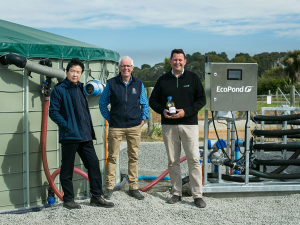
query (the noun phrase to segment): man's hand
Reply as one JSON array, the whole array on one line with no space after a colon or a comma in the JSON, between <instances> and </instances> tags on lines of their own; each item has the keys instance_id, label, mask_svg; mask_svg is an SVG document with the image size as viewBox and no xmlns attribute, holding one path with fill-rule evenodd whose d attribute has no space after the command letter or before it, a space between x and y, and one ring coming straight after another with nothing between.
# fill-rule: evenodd
<instances>
[{"instance_id":1,"label":"man's hand","mask_svg":"<svg viewBox=\"0 0 300 225\"><path fill-rule=\"evenodd\" d=\"M168 115L169 111L170 110L164 109L163 113L164 117L168 119L172 119L172 116Z\"/></svg>"},{"instance_id":2,"label":"man's hand","mask_svg":"<svg viewBox=\"0 0 300 225\"><path fill-rule=\"evenodd\" d=\"M171 116L172 119L176 119L183 118L185 115L185 113L183 109L176 109L176 111L177 113Z\"/></svg>"},{"instance_id":3,"label":"man's hand","mask_svg":"<svg viewBox=\"0 0 300 225\"><path fill-rule=\"evenodd\" d=\"M145 121L143 119L140 125L141 125L141 128L145 123Z\"/></svg>"},{"instance_id":4,"label":"man's hand","mask_svg":"<svg viewBox=\"0 0 300 225\"><path fill-rule=\"evenodd\" d=\"M169 112L166 108L163 113L165 118L170 119L177 119L181 118L185 116L185 113L183 109L176 109L177 114L176 112L176 114L168 115Z\"/></svg>"}]
</instances>

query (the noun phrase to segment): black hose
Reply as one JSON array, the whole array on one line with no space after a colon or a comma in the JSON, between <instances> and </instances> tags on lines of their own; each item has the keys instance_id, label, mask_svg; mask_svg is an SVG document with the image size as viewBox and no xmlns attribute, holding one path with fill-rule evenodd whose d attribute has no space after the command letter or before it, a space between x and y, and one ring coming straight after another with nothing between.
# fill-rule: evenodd
<instances>
[{"instance_id":1,"label":"black hose","mask_svg":"<svg viewBox=\"0 0 300 225\"><path fill-rule=\"evenodd\" d=\"M284 121L300 119L300 114L292 114L292 115L276 116L271 116L259 115L255 115L252 117L252 121L254 122L263 121Z\"/></svg>"},{"instance_id":2,"label":"black hose","mask_svg":"<svg viewBox=\"0 0 300 225\"><path fill-rule=\"evenodd\" d=\"M249 174L259 177L261 177L271 179L299 179L300 177L300 173L288 174L280 174L266 173L259 171L251 169L249 170Z\"/></svg>"},{"instance_id":3,"label":"black hose","mask_svg":"<svg viewBox=\"0 0 300 225\"><path fill-rule=\"evenodd\" d=\"M113 191L117 191L121 189L126 183L128 179L128 175L126 174L121 174L121 179L122 181L114 186Z\"/></svg>"},{"instance_id":4,"label":"black hose","mask_svg":"<svg viewBox=\"0 0 300 225\"><path fill-rule=\"evenodd\" d=\"M27 59L24 57L13 53L9 53L7 54L6 54L0 57L0 62L2 65L6 65L13 64L20 68L24 68L27 62Z\"/></svg>"},{"instance_id":5,"label":"black hose","mask_svg":"<svg viewBox=\"0 0 300 225\"><path fill-rule=\"evenodd\" d=\"M23 214L31 212L37 212L41 211L46 208L53 207L47 204L44 204L46 205L31 207L33 208L25 208L19 209L3 212L0 213L1 214Z\"/></svg>"},{"instance_id":6,"label":"black hose","mask_svg":"<svg viewBox=\"0 0 300 225\"><path fill-rule=\"evenodd\" d=\"M278 174L285 170L288 166L289 165L283 165L285 166L281 166L270 173L274 174ZM289 160L293 159L297 159L300 154L300 150L297 150L289 159Z\"/></svg>"},{"instance_id":7,"label":"black hose","mask_svg":"<svg viewBox=\"0 0 300 225\"><path fill-rule=\"evenodd\" d=\"M261 137L259 136L272 137L281 137L285 135L291 135L300 134L300 129L283 130L259 130L256 129L252 130L252 135L254 136Z\"/></svg>"},{"instance_id":8,"label":"black hose","mask_svg":"<svg viewBox=\"0 0 300 225\"><path fill-rule=\"evenodd\" d=\"M254 158L253 163L259 165L274 166L287 165L291 165L300 166L300 159L281 160L261 160L255 159Z\"/></svg>"},{"instance_id":9,"label":"black hose","mask_svg":"<svg viewBox=\"0 0 300 225\"><path fill-rule=\"evenodd\" d=\"M244 178L240 176L236 176L224 174L222 174L222 179L224 180L236 182L245 182L245 179ZM256 177L251 177L250 179L249 177L249 182L258 182L263 181L258 178ZM218 178L218 174L216 173L208 173L208 178Z\"/></svg>"},{"instance_id":10,"label":"black hose","mask_svg":"<svg viewBox=\"0 0 300 225\"><path fill-rule=\"evenodd\" d=\"M300 138L300 135L287 135L287 138Z\"/></svg>"},{"instance_id":11,"label":"black hose","mask_svg":"<svg viewBox=\"0 0 300 225\"><path fill-rule=\"evenodd\" d=\"M292 121L287 121L287 124L290 125L300 125L300 120L290 120ZM281 124L284 122L282 121L265 121L264 124ZM258 124L261 124L262 121L257 121Z\"/></svg>"},{"instance_id":12,"label":"black hose","mask_svg":"<svg viewBox=\"0 0 300 225\"><path fill-rule=\"evenodd\" d=\"M254 144L253 147L255 150L259 150L262 149L266 151L280 151L284 149L289 150L295 150L300 149L300 147L299 143L295 144L285 144L271 143L267 143L265 144Z\"/></svg>"}]
</instances>

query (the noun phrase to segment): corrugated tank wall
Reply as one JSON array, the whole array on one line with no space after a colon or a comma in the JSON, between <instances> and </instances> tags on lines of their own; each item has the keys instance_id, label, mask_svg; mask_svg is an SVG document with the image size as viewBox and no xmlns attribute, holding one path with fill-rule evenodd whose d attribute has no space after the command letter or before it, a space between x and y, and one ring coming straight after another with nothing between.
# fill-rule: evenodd
<instances>
[{"instance_id":1,"label":"corrugated tank wall","mask_svg":"<svg viewBox=\"0 0 300 225\"><path fill-rule=\"evenodd\" d=\"M46 204L48 182L43 170L40 146L41 127L42 115L42 108L44 97L41 92L41 84L45 77L31 72L30 77L27 70L21 69L13 65L6 66L0 65L0 166L0 212L12 209L30 207ZM99 163L102 175L103 187L105 189L105 172L104 119L101 114L98 105L99 97L88 97L89 105L97 140L94 141L95 149L99 159ZM107 79L111 78L117 74L117 66L116 62L110 61L84 61L86 69L81 78L81 82L85 83L93 78L98 79L105 83ZM58 140L58 132L57 125L48 118L47 149L47 155L49 168L51 175L60 165L61 156L60 147ZM82 177L74 173L73 181L75 197L86 196L89 192L89 183ZM54 68L62 68L67 66L68 60L51 59ZM86 171L80 159L77 154L75 161L75 166L81 170ZM116 174L116 182L120 182L120 177L119 160L118 162ZM61 190L58 176L55 181L56 186ZM57 81L53 79L52 89ZM38 63L38 59L29 59L35 61Z\"/></svg>"}]
</instances>

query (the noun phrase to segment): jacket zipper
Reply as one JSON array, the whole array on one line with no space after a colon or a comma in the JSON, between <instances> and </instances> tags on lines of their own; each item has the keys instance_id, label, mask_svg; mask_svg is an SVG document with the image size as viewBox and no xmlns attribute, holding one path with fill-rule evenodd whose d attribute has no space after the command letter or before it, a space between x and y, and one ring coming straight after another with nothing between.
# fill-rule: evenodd
<instances>
[{"instance_id":1,"label":"jacket zipper","mask_svg":"<svg viewBox=\"0 0 300 225\"><path fill-rule=\"evenodd\" d=\"M125 84L125 104L124 117L125 117L127 109L127 87Z\"/></svg>"},{"instance_id":2,"label":"jacket zipper","mask_svg":"<svg viewBox=\"0 0 300 225\"><path fill-rule=\"evenodd\" d=\"M79 95L80 94L78 89L80 88L79 87L77 88L76 88L78 99L79 100L81 105L80 104L81 114L84 118L82 119L86 121L84 122L88 122L86 117L84 115L83 108L81 103L81 99ZM85 135L86 139L88 139L87 136L88 135ZM80 124L81 126L81 121Z\"/></svg>"}]
</instances>

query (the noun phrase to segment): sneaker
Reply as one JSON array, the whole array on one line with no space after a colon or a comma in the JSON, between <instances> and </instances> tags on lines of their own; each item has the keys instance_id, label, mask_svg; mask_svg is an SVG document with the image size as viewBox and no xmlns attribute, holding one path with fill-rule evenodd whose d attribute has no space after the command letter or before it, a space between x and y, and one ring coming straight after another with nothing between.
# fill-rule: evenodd
<instances>
[{"instance_id":1,"label":"sneaker","mask_svg":"<svg viewBox=\"0 0 300 225\"><path fill-rule=\"evenodd\" d=\"M206 204L202 198L195 198L194 201L195 205L200 208L205 208L206 206Z\"/></svg>"},{"instance_id":2,"label":"sneaker","mask_svg":"<svg viewBox=\"0 0 300 225\"><path fill-rule=\"evenodd\" d=\"M74 201L70 201L72 202L63 202L63 207L64 207L70 210L75 209L81 209L81 206L77 203Z\"/></svg>"},{"instance_id":3,"label":"sneaker","mask_svg":"<svg viewBox=\"0 0 300 225\"><path fill-rule=\"evenodd\" d=\"M143 200L144 198L144 196L138 191L140 190L129 190L129 196L133 197L139 200Z\"/></svg>"},{"instance_id":4,"label":"sneaker","mask_svg":"<svg viewBox=\"0 0 300 225\"><path fill-rule=\"evenodd\" d=\"M113 190L111 189L106 189L105 194L104 192L103 198L108 199L106 200L110 200L112 196L113 192Z\"/></svg>"},{"instance_id":5,"label":"sneaker","mask_svg":"<svg viewBox=\"0 0 300 225\"><path fill-rule=\"evenodd\" d=\"M180 201L181 201L181 196L173 195L167 202L167 203L172 204L174 204Z\"/></svg>"},{"instance_id":6,"label":"sneaker","mask_svg":"<svg viewBox=\"0 0 300 225\"><path fill-rule=\"evenodd\" d=\"M114 203L113 202L109 202L104 199L105 198L100 197L96 197L92 196L90 200L90 205L93 206L102 207L109 208L114 207Z\"/></svg>"}]
</instances>

